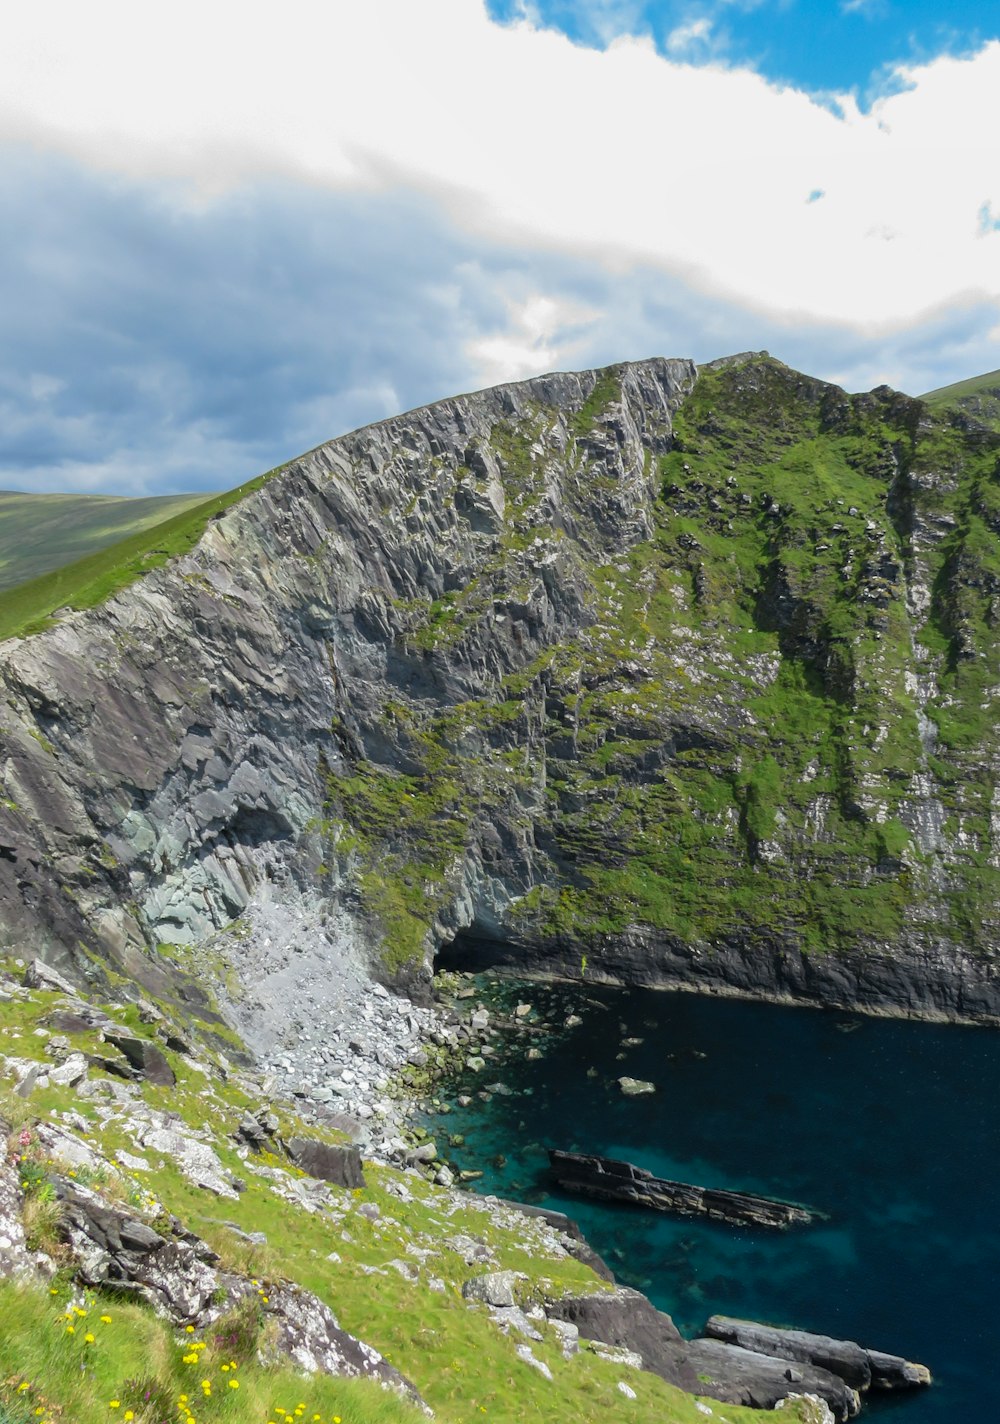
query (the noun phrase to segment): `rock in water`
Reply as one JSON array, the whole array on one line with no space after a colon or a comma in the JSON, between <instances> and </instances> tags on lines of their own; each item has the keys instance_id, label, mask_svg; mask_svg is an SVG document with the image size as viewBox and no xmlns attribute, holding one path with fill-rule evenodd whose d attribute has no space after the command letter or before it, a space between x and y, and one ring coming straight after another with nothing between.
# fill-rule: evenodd
<instances>
[{"instance_id":1,"label":"rock in water","mask_svg":"<svg viewBox=\"0 0 1000 1424\"><path fill-rule=\"evenodd\" d=\"M626 1075L621 1077L617 1081L622 1094L626 1096L638 1096L655 1093L656 1088L652 1082L636 1079Z\"/></svg>"},{"instance_id":2,"label":"rock in water","mask_svg":"<svg viewBox=\"0 0 1000 1424\"><path fill-rule=\"evenodd\" d=\"M706 1336L761 1353L818 1366L839 1376L858 1391L923 1387L931 1384L931 1373L925 1366L907 1361L901 1357L865 1349L856 1343L800 1330L783 1329L716 1314L707 1321L704 1332Z\"/></svg>"},{"instance_id":3,"label":"rock in water","mask_svg":"<svg viewBox=\"0 0 1000 1424\"><path fill-rule=\"evenodd\" d=\"M561 1188L600 1200L625 1203L683 1215L702 1215L738 1224L750 1224L784 1229L790 1226L807 1224L813 1220L813 1213L799 1205L757 1195L716 1188L709 1188L657 1178L646 1170L620 1160L549 1149L550 1170Z\"/></svg>"},{"instance_id":4,"label":"rock in water","mask_svg":"<svg viewBox=\"0 0 1000 1424\"><path fill-rule=\"evenodd\" d=\"M728 1403L771 1409L791 1393L815 1395L824 1400L838 1422L854 1418L860 1410L860 1396L838 1376L816 1366L794 1363L709 1339L687 1341L687 1361L697 1374L701 1387L699 1392Z\"/></svg>"}]
</instances>

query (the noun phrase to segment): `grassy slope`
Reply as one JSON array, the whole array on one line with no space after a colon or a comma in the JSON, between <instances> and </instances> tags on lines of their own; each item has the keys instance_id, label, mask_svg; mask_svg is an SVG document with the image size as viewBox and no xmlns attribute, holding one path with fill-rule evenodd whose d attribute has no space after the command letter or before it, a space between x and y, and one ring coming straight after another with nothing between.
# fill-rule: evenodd
<instances>
[{"instance_id":1,"label":"grassy slope","mask_svg":"<svg viewBox=\"0 0 1000 1424\"><path fill-rule=\"evenodd\" d=\"M0 592L43 575L178 515L211 497L209 492L141 498L67 494L31 494L0 490Z\"/></svg>"},{"instance_id":2,"label":"grassy slope","mask_svg":"<svg viewBox=\"0 0 1000 1424\"><path fill-rule=\"evenodd\" d=\"M586 1347L567 1362L552 1330L533 1349L556 1376L551 1383L515 1356L516 1339L504 1337L483 1308L462 1300L461 1283L478 1270L465 1263L469 1237L488 1246L503 1268L524 1272L526 1293L602 1288L588 1269L567 1258L526 1251L520 1237L505 1231L473 1196L462 1200L418 1177L366 1164L367 1186L354 1192L334 1190L331 1204L310 1213L276 1194L271 1182L303 1175L281 1158L266 1157L265 1177L238 1156L230 1135L246 1108L259 1106L260 1097L234 1073L198 1073L185 1058L170 1054L179 1083L171 1090L142 1085L147 1103L179 1114L182 1123L211 1131L219 1158L248 1183L238 1200L221 1203L188 1182L172 1162L148 1153L151 1168L119 1181L113 1197L171 1212L211 1243L228 1266L259 1279L263 1291L277 1280L294 1280L327 1301L344 1327L372 1344L413 1381L442 1424L465 1424L480 1417L502 1424L544 1420L554 1424L695 1424L703 1417L694 1399L651 1375L602 1360ZM198 1424L263 1424L291 1418L344 1424L405 1424L423 1417L376 1387L261 1367L253 1344L238 1355L240 1389L228 1387L230 1355L210 1331L195 1337L173 1329L144 1308L108 1293L79 1291L65 1266L53 1285L25 1289L0 1281L0 1422L8 1424L110 1424L125 1417L139 1380L175 1408L181 1394L187 1394ZM112 1158L117 1148L136 1149L118 1121L100 1123L102 1102L61 1087L36 1088L25 1101L0 1086L0 1107L19 1133L34 1122L74 1110L88 1120L88 1145ZM60 996L40 991L25 1001L0 1002L0 1026L5 1053L42 1061L47 1037L35 1029ZM732 1424L763 1424L759 1411L715 1405L716 1415ZM430 1253L416 1280L406 1279L388 1264L400 1259L416 1264L423 1250ZM107 1007L135 1033L149 1035L134 1008ZM234 1236L225 1223L265 1233L271 1246L253 1245ZM70 1035L75 1049L100 1050L95 1034ZM74 1302L87 1312L69 1333L65 1312ZM195 1368L182 1358L199 1338L206 1348ZM80 1168L75 1175L98 1190L111 1192L107 1183ZM161 1424L161 1417L135 1408L135 1424ZM300 1130L294 1118L279 1105L285 1135ZM616 1387L625 1377L638 1397L628 1401ZM358 1211L366 1204L379 1208L374 1221ZM212 1398L202 1398L202 1378L214 1384ZM430 1274L444 1282L443 1290L428 1287ZM789 1424L801 1418L799 1408L788 1409ZM28 1196L28 1212L38 1200L37 1186Z\"/></svg>"},{"instance_id":3,"label":"grassy slope","mask_svg":"<svg viewBox=\"0 0 1000 1424\"><path fill-rule=\"evenodd\" d=\"M0 639L31 634L49 625L53 612L65 607L81 609L98 605L146 573L166 563L168 559L188 552L200 538L209 520L263 485L274 470L225 493L203 498L161 522L143 528L118 541L0 594Z\"/></svg>"},{"instance_id":4,"label":"grassy slope","mask_svg":"<svg viewBox=\"0 0 1000 1424\"><path fill-rule=\"evenodd\" d=\"M921 398L936 412L960 411L973 418L976 422L996 431L1000 431L1000 369L928 392Z\"/></svg>"}]
</instances>

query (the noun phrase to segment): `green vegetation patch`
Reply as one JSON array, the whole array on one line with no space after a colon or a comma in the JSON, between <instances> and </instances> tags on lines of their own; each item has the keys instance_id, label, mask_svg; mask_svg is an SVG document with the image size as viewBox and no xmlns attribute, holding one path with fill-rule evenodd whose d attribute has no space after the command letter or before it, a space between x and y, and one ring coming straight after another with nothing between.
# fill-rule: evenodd
<instances>
[{"instance_id":1,"label":"green vegetation patch","mask_svg":"<svg viewBox=\"0 0 1000 1424\"><path fill-rule=\"evenodd\" d=\"M85 609L99 605L147 573L190 551L201 537L209 521L264 485L279 470L273 470L224 494L204 498L159 523L153 524L102 548L0 594L0 640L16 636L26 636L51 626L53 613L62 608Z\"/></svg>"},{"instance_id":2,"label":"green vegetation patch","mask_svg":"<svg viewBox=\"0 0 1000 1424\"><path fill-rule=\"evenodd\" d=\"M207 492L140 498L66 494L34 494L0 491L0 592L33 579L180 514L212 497Z\"/></svg>"}]
</instances>

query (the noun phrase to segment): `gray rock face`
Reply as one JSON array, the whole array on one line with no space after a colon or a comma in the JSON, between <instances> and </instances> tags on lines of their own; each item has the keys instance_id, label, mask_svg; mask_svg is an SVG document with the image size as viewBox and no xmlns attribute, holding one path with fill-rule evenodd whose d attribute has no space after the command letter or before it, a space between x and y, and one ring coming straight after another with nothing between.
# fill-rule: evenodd
<instances>
[{"instance_id":1,"label":"gray rock face","mask_svg":"<svg viewBox=\"0 0 1000 1424\"><path fill-rule=\"evenodd\" d=\"M590 616L577 539L599 557L612 557L649 533L654 478L647 453L667 448L672 411L695 377L691 362L655 361L623 368L622 396L589 456L603 472L598 509L582 500L566 465L573 418L595 387L597 373L557 376L457 399L359 432L314 451L212 525L192 554L145 578L98 610L66 616L53 631L6 645L0 656L8 800L0 808L0 922L7 945L31 944L63 973L83 974L69 947L82 941L162 990L163 965L141 957L149 944L197 941L232 923L255 897L274 892L336 899L354 876L352 855L340 855L328 805L327 775L385 762L397 773L414 764L405 729L388 729L383 712L389 702L432 709L470 703ZM508 816L523 817L521 789L500 815L472 829L467 848L443 874L439 912L428 921L427 945L480 914L491 920L535 881L536 852L522 835L509 835ZM458 642L438 651L420 634L421 620L477 577L491 593ZM352 930L361 945L381 951L386 926L369 910L355 914ZM470 728L462 736L487 767L493 759L492 734ZM513 512L510 494L530 458L534 471ZM537 430L535 455L525 445L527 429Z\"/></svg>"},{"instance_id":2,"label":"gray rock face","mask_svg":"<svg viewBox=\"0 0 1000 1424\"><path fill-rule=\"evenodd\" d=\"M699 1392L727 1403L772 1409L791 1393L816 1395L828 1405L837 1421L854 1418L860 1410L860 1396L839 1377L814 1365L794 1363L709 1339L687 1342L687 1358L701 1382Z\"/></svg>"},{"instance_id":3,"label":"gray rock face","mask_svg":"<svg viewBox=\"0 0 1000 1424\"><path fill-rule=\"evenodd\" d=\"M644 1367L672 1384L691 1393L706 1393L689 1358L689 1344L683 1340L670 1317L656 1309L649 1300L637 1291L618 1286L614 1291L562 1298L546 1304L548 1317L575 1325L581 1337L632 1352L640 1357Z\"/></svg>"},{"instance_id":4,"label":"gray rock face","mask_svg":"<svg viewBox=\"0 0 1000 1424\"><path fill-rule=\"evenodd\" d=\"M287 1143L288 1153L293 1163L308 1175L344 1188L352 1189L364 1187L365 1183L359 1149L355 1146L340 1146L317 1140L294 1137Z\"/></svg>"},{"instance_id":5,"label":"gray rock face","mask_svg":"<svg viewBox=\"0 0 1000 1424\"><path fill-rule=\"evenodd\" d=\"M705 1336L764 1354L817 1366L837 1375L855 1390L914 1388L931 1384L930 1371L923 1365L907 1361L901 1357L863 1348L856 1343L800 1330L781 1329L730 1317L717 1315L710 1318L705 1327Z\"/></svg>"},{"instance_id":6,"label":"gray rock face","mask_svg":"<svg viewBox=\"0 0 1000 1424\"><path fill-rule=\"evenodd\" d=\"M126 1035L105 1033L106 1040L117 1047L137 1073L151 1082L160 1086L174 1087L176 1080L175 1075L162 1051L149 1041Z\"/></svg>"},{"instance_id":7,"label":"gray rock face","mask_svg":"<svg viewBox=\"0 0 1000 1424\"><path fill-rule=\"evenodd\" d=\"M726 696L714 677L731 655L712 639L717 616L697 539L678 536L672 564L643 564L661 532L662 460L672 449L675 415L696 380L690 361L652 360L598 373L564 374L461 397L355 432L297 459L210 526L194 550L90 612L67 613L42 634L0 647L0 947L43 957L67 981L95 979L103 958L155 996L175 994L181 974L156 946L200 943L233 927L252 907L304 907L405 982L424 979L433 952L464 934L461 955L580 977L582 944L549 903L553 889L583 883L579 852L619 864L635 849L616 802L601 801L593 779L577 780L583 752L607 751L601 783L663 789L684 757L746 799L737 772L748 746L759 751L769 732L746 713L745 691L773 687L781 660L818 658L813 614L778 559L754 613L761 629L778 628L779 653L755 655ZM739 924L709 944L663 926L587 927L588 976L697 985L903 1012L1000 1019L995 949L967 950L939 908L982 816L945 815L928 760L932 668L910 698L922 718L923 758L898 797L899 767L858 773L852 823L888 827L876 862L864 857L862 890L902 872L894 842L910 835L928 858L925 903L891 936L862 932L836 955L805 952L792 929L745 934ZM935 505L932 473L900 475L887 447L879 523L862 530L865 593L879 641L892 599L921 619L929 596L926 574L944 535L929 513L913 514L913 569L907 598L889 502ZM783 852L778 829L745 837L736 800L719 823L725 846L763 871L793 846L823 844L831 797L819 790ZM795 400L815 403L825 430L890 397L857 398L790 376ZM723 536L747 496L718 469L697 486L708 528ZM668 649L654 627L711 604L711 615ZM784 516L767 494L753 527ZM865 697L878 702L881 672L876 653ZM858 745L882 735L858 716ZM212 945L238 959L239 939Z\"/></svg>"},{"instance_id":8,"label":"gray rock face","mask_svg":"<svg viewBox=\"0 0 1000 1424\"><path fill-rule=\"evenodd\" d=\"M220 1283L215 1266L217 1258L209 1248L178 1228L165 1237L131 1214L107 1206L95 1194L61 1180L58 1189L64 1207L61 1229L74 1256L80 1281L91 1286L107 1285L139 1296L177 1324L191 1324L206 1318Z\"/></svg>"},{"instance_id":9,"label":"gray rock face","mask_svg":"<svg viewBox=\"0 0 1000 1424\"><path fill-rule=\"evenodd\" d=\"M0 1165L0 1279L27 1280L38 1273L37 1257L28 1250L21 1218L23 1199L16 1166L7 1160L5 1150ZM5 1148L10 1127L0 1118L0 1144Z\"/></svg>"},{"instance_id":10,"label":"gray rock face","mask_svg":"<svg viewBox=\"0 0 1000 1424\"><path fill-rule=\"evenodd\" d=\"M57 1178L57 1187L64 1210L61 1229L72 1251L78 1279L88 1286L106 1286L141 1297L174 1324L205 1327L242 1299L257 1293L250 1279L218 1269L218 1257L205 1243L173 1221L168 1234L161 1234L125 1210L110 1207L94 1193ZM272 1285L261 1307L272 1326L273 1361L290 1360L305 1372L369 1378L395 1389L426 1410L415 1388L373 1348L342 1330L330 1309L311 1293L291 1285Z\"/></svg>"},{"instance_id":11,"label":"gray rock face","mask_svg":"<svg viewBox=\"0 0 1000 1424\"><path fill-rule=\"evenodd\" d=\"M463 1284L462 1293L465 1298L480 1301L497 1308L512 1308L517 1305L516 1288L518 1277L516 1272L508 1270L487 1273L469 1280Z\"/></svg>"}]
</instances>

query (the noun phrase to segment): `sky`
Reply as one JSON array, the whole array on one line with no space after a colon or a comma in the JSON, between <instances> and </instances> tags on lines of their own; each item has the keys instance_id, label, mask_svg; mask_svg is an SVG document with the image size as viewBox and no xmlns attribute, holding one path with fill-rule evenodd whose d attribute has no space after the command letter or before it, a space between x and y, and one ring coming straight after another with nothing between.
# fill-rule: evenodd
<instances>
[{"instance_id":1,"label":"sky","mask_svg":"<svg viewBox=\"0 0 1000 1424\"><path fill-rule=\"evenodd\" d=\"M763 348L793 366L858 391L884 382L915 394L1000 366L1000 3L932 5L921 0L286 0L281 7L249 1L36 0L6 13L0 63L0 488L137 495L228 488L350 428L462 391L539 374L661 355L707 359Z\"/></svg>"}]
</instances>

